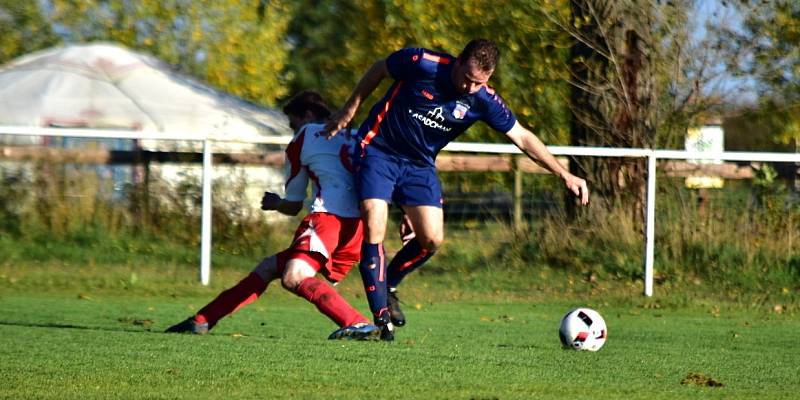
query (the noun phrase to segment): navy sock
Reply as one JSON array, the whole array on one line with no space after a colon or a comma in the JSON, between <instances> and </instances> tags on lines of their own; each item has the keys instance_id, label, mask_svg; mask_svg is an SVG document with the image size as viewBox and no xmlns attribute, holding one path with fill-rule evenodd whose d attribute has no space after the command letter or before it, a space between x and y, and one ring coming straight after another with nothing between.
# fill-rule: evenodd
<instances>
[{"instance_id":1,"label":"navy sock","mask_svg":"<svg viewBox=\"0 0 800 400\"><path fill-rule=\"evenodd\" d=\"M372 244L365 242L362 245L362 257L359 265L359 269L367 297L370 309L377 324L379 316L388 311L387 304L386 270L383 244Z\"/></svg>"},{"instance_id":2,"label":"navy sock","mask_svg":"<svg viewBox=\"0 0 800 400\"><path fill-rule=\"evenodd\" d=\"M388 267L387 284L388 288L393 288L397 287L404 277L425 263L435 252L422 248L418 241L412 239L395 255Z\"/></svg>"}]
</instances>

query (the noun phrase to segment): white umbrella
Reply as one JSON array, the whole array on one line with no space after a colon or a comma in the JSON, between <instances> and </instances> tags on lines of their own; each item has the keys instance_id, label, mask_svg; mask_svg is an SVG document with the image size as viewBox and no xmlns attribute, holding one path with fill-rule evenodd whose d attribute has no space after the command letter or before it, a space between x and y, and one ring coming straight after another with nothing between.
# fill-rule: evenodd
<instances>
[{"instance_id":1,"label":"white umbrella","mask_svg":"<svg viewBox=\"0 0 800 400\"><path fill-rule=\"evenodd\" d=\"M262 107L209 87L175 71L167 64L154 58L109 43L96 43L55 48L33 53L14 60L0 68L0 126L64 127L164 132L233 140L249 141L265 136L283 136L291 134L286 118L278 111Z\"/></svg>"}]
</instances>

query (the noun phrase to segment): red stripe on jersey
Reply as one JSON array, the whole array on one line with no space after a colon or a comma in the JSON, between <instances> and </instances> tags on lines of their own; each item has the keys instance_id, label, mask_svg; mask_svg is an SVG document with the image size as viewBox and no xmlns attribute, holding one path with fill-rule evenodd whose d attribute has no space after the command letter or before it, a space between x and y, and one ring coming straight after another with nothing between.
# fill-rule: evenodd
<instances>
[{"instance_id":1,"label":"red stripe on jersey","mask_svg":"<svg viewBox=\"0 0 800 400\"><path fill-rule=\"evenodd\" d=\"M423 59L443 64L450 64L451 60L448 58L443 57L427 53L428 52L423 52Z\"/></svg>"},{"instance_id":2,"label":"red stripe on jersey","mask_svg":"<svg viewBox=\"0 0 800 400\"><path fill-rule=\"evenodd\" d=\"M339 154L341 162L345 169L352 173L355 172L355 168L352 163L351 154L347 145L342 145Z\"/></svg>"},{"instance_id":3,"label":"red stripe on jersey","mask_svg":"<svg viewBox=\"0 0 800 400\"><path fill-rule=\"evenodd\" d=\"M309 168L308 173L309 177L312 181L317 187L318 189L316 198L319 199L323 196L321 192L322 190L319 179Z\"/></svg>"},{"instance_id":4,"label":"red stripe on jersey","mask_svg":"<svg viewBox=\"0 0 800 400\"><path fill-rule=\"evenodd\" d=\"M362 151L363 156L363 151L366 147L377 134L381 124L384 119L386 114L389 110L394 99L398 93L404 82L399 81L396 86L390 97L386 102L383 109L376 117L375 123L371 129L367 133L361 143Z\"/></svg>"},{"instance_id":5,"label":"red stripe on jersey","mask_svg":"<svg viewBox=\"0 0 800 400\"><path fill-rule=\"evenodd\" d=\"M287 159L291 167L289 176L286 182L286 187L288 187L289 183L294 177L298 175L302 167L300 158L304 141L305 129L303 129L293 141L289 143L285 151Z\"/></svg>"}]
</instances>

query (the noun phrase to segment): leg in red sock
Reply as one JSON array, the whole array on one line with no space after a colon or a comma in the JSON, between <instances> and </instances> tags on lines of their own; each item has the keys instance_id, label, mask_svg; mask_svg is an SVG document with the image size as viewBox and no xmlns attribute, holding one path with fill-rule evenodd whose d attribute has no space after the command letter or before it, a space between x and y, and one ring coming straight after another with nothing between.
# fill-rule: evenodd
<instances>
[{"instance_id":1,"label":"leg in red sock","mask_svg":"<svg viewBox=\"0 0 800 400\"><path fill-rule=\"evenodd\" d=\"M353 325L357 323L368 323L367 319L350 305L331 285L317 278L311 277L303 280L296 288L295 293L299 296L304 298L315 305L319 311L326 315L339 326L342 327Z\"/></svg>"},{"instance_id":2,"label":"leg in red sock","mask_svg":"<svg viewBox=\"0 0 800 400\"><path fill-rule=\"evenodd\" d=\"M286 264L285 271L282 276L282 283L285 288L312 303L324 314L341 327L363 322L369 321L350 305L331 285L315 277L318 270L327 262L327 258L318 252L295 252Z\"/></svg>"},{"instance_id":3,"label":"leg in red sock","mask_svg":"<svg viewBox=\"0 0 800 400\"><path fill-rule=\"evenodd\" d=\"M221 319L226 316L235 312L256 300L266 289L269 282L279 276L278 269L282 272L283 268L279 268L278 264L282 257L272 256L265 259L246 277L234 286L222 292L211 302L199 311L195 316L195 322L202 324L207 322L211 328Z\"/></svg>"}]
</instances>

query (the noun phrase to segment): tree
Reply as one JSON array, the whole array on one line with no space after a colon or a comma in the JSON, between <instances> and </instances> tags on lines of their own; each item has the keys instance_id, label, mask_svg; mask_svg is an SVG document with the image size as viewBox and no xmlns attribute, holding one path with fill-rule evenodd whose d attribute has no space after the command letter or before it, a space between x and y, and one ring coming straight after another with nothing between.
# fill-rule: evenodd
<instances>
[{"instance_id":1,"label":"tree","mask_svg":"<svg viewBox=\"0 0 800 400\"><path fill-rule=\"evenodd\" d=\"M793 1L778 0L770 2L750 2L743 0L731 3L731 7L735 7L742 16L743 22L741 27L727 27L721 30L721 43L730 53L728 66L731 73L754 79L760 96L762 114L759 118L772 120L772 126L778 126L778 132L773 138L777 143L788 144L794 142L796 146L800 146L800 3Z\"/></svg>"},{"instance_id":2,"label":"tree","mask_svg":"<svg viewBox=\"0 0 800 400\"><path fill-rule=\"evenodd\" d=\"M569 71L571 125L571 144L578 146L655 148L677 144L676 138L682 138L692 117L709 108L712 92L704 91L718 72L709 66L714 63L714 54L707 40L691 41L688 15L694 6L692 1L653 2L593 0L570 0L570 15L549 14L551 20L572 38L567 67ZM644 218L646 171L644 159L588 158L571 164L570 168L575 173L587 175L597 196L594 201L608 207L632 201L634 220L641 223Z\"/></svg>"},{"instance_id":3,"label":"tree","mask_svg":"<svg viewBox=\"0 0 800 400\"><path fill-rule=\"evenodd\" d=\"M150 53L207 82L223 90L264 105L271 105L287 94L285 80L282 73L286 62L288 51L284 38L292 12L288 2L280 0L270 1L265 0L244 2L235 0L200 1L178 0L116 0L94 1L50 0L50 22L61 27L68 42L111 41Z\"/></svg>"},{"instance_id":4,"label":"tree","mask_svg":"<svg viewBox=\"0 0 800 400\"><path fill-rule=\"evenodd\" d=\"M45 21L36 2L30 2L14 0L0 0L0 65L18 56L55 45L59 42L59 38L55 35L49 25Z\"/></svg>"},{"instance_id":5,"label":"tree","mask_svg":"<svg viewBox=\"0 0 800 400\"><path fill-rule=\"evenodd\" d=\"M571 123L571 144L577 146L651 147L655 136L653 105L656 95L654 86L652 29L654 13L652 6L595 0L570 0L571 22L558 20L561 27L573 37L569 60L571 91L570 99ZM634 188L634 199L639 207L644 199L645 168L641 160L621 158L603 159L591 158L580 163L572 162L569 168L576 174L589 174L595 192L600 194L599 198L614 203L629 185Z\"/></svg>"}]
</instances>

